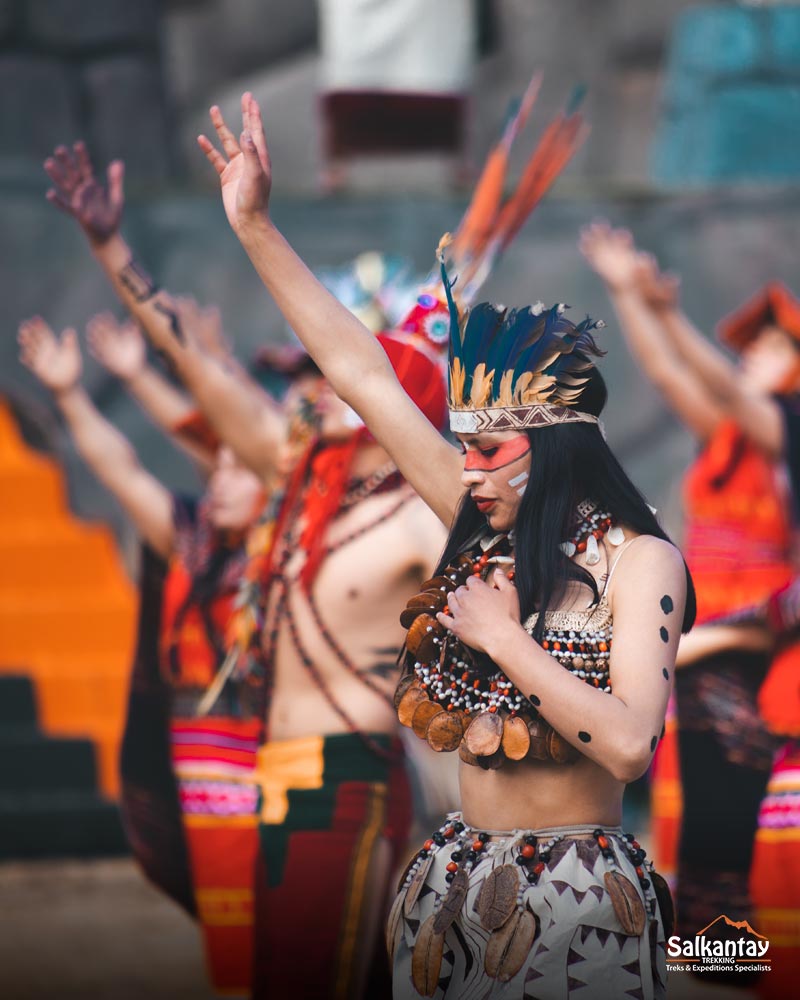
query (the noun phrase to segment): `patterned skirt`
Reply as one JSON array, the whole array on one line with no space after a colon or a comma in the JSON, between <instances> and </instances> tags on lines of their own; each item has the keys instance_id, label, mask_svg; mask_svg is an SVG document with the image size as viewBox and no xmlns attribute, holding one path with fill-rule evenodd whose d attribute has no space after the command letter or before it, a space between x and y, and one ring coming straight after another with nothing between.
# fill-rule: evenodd
<instances>
[{"instance_id":1,"label":"patterned skirt","mask_svg":"<svg viewBox=\"0 0 800 1000\"><path fill-rule=\"evenodd\" d=\"M797 985L800 980L800 740L790 740L781 749L777 756L766 794L761 806L750 883L755 910L753 924L756 931L770 940L771 971L758 981L758 995L765 1000L782 1000L797 993Z\"/></svg>"},{"instance_id":2,"label":"patterned skirt","mask_svg":"<svg viewBox=\"0 0 800 1000\"><path fill-rule=\"evenodd\" d=\"M452 813L410 862L388 919L387 942L393 962L393 1000L413 1000L419 996L465 1000L504 997L520 1000L564 1000L574 994L596 1000L624 997L652 1000L666 996L666 937L671 933L672 905L665 881L654 871L635 839L620 829L579 826L497 833L470 828L457 813Z\"/></svg>"}]
</instances>

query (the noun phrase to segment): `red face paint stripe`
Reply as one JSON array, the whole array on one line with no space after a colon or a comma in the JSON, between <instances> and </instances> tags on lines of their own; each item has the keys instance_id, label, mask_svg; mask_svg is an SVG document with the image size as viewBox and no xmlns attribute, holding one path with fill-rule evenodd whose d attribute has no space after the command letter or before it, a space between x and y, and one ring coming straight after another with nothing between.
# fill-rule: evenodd
<instances>
[{"instance_id":1,"label":"red face paint stripe","mask_svg":"<svg viewBox=\"0 0 800 1000\"><path fill-rule=\"evenodd\" d=\"M496 449L492 455L487 457L475 446L466 451L464 467L466 471L475 471L494 472L518 460L530 452L530 444L527 436L521 434L496 446Z\"/></svg>"}]
</instances>

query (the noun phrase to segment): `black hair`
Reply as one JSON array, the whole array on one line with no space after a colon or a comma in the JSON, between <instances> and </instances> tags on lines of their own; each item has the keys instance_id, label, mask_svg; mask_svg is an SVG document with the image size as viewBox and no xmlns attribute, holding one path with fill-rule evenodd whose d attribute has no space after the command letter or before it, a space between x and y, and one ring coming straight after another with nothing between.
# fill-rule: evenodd
<instances>
[{"instance_id":1,"label":"black hair","mask_svg":"<svg viewBox=\"0 0 800 1000\"><path fill-rule=\"evenodd\" d=\"M575 422L527 430L530 443L532 471L518 510L515 528L517 558L515 572L522 622L535 611L546 612L560 602L570 581L579 581L591 589L597 602L599 596L595 579L586 569L577 565L561 551L560 544L570 536L576 507L583 499L591 499L601 510L608 511L616 521L638 533L670 541L641 494L633 484L608 446L597 424ZM441 572L469 542L486 522L468 493L464 494L436 573ZM575 408L599 417L607 400L607 389L599 369L593 366L587 372L588 379ZM696 617L696 596L691 576L686 566L687 591L682 631L688 633ZM544 614L540 614L533 635L539 639L544 628Z\"/></svg>"}]
</instances>

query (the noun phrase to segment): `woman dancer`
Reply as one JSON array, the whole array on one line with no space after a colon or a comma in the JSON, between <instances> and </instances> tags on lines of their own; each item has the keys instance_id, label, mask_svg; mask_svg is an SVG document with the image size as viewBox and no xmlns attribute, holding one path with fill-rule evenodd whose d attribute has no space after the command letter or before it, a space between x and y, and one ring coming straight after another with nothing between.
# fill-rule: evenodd
<instances>
[{"instance_id":1,"label":"woman dancer","mask_svg":"<svg viewBox=\"0 0 800 1000\"><path fill-rule=\"evenodd\" d=\"M21 360L54 395L83 459L123 506L145 544L139 637L122 759L124 816L133 851L150 878L199 920L210 979L215 987L229 995L248 996L251 976L253 871L258 848L255 767L264 718L264 679L247 685L228 681L210 717L198 718L197 707L225 657L225 637L246 559L244 537L265 503L261 479L237 463L229 449L220 447L205 495L198 503L173 494L141 466L130 444L96 409L80 384L82 362L75 331L67 330L58 339L42 320L36 317L20 326ZM95 351L107 356L98 343L95 324Z\"/></svg>"},{"instance_id":2,"label":"woman dancer","mask_svg":"<svg viewBox=\"0 0 800 1000\"><path fill-rule=\"evenodd\" d=\"M702 449L685 477L686 557L698 586L698 628L680 645L676 691L683 810L678 858L677 913L683 934L695 934L724 912L734 920L753 920L748 882L758 810L770 771L775 742L758 713L756 696L769 664L771 641L765 629L714 623L762 602L791 578L791 514L778 463L781 456L780 408L771 397L785 395L796 388L800 358L796 337L800 332L800 315L790 295L780 285L769 286L720 324L721 339L741 354L738 367L700 334L680 311L676 280L660 274L653 260L636 252L629 233L598 224L584 231L581 249L607 286L631 351L683 423L696 435ZM738 973L734 982L746 983Z\"/></svg>"},{"instance_id":3,"label":"woman dancer","mask_svg":"<svg viewBox=\"0 0 800 1000\"><path fill-rule=\"evenodd\" d=\"M624 787L647 768L661 733L679 635L692 624L694 600L684 563L603 441L597 422L606 398L589 319L575 327L557 306L508 312L483 303L462 319L451 297L450 420L464 454L440 437L403 392L379 343L323 290L268 217L271 171L258 105L245 93L241 145L214 112L225 157L203 136L199 142L220 176L227 218L287 319L342 399L356 410L414 487L452 532L438 574L409 605L408 674L398 690L400 715L439 750L463 748L460 781L463 813L449 817L415 857L391 913L388 941L394 953L394 996L485 996L495 981L511 996L561 996L580 984L586 996L664 996L664 919L669 900L640 847L619 828Z\"/></svg>"}]
</instances>

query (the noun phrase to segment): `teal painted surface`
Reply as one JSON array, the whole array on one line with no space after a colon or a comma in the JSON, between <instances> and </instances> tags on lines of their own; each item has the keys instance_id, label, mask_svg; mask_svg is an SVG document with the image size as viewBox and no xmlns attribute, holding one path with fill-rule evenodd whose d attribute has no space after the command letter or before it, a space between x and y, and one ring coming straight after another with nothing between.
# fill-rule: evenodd
<instances>
[{"instance_id":1,"label":"teal painted surface","mask_svg":"<svg viewBox=\"0 0 800 1000\"><path fill-rule=\"evenodd\" d=\"M722 183L742 181L785 182L800 178L800 5L784 5L767 8L730 7L700 7L687 10L678 21L672 39L663 99L662 118L653 148L652 167L655 180L669 185Z\"/></svg>"}]
</instances>

